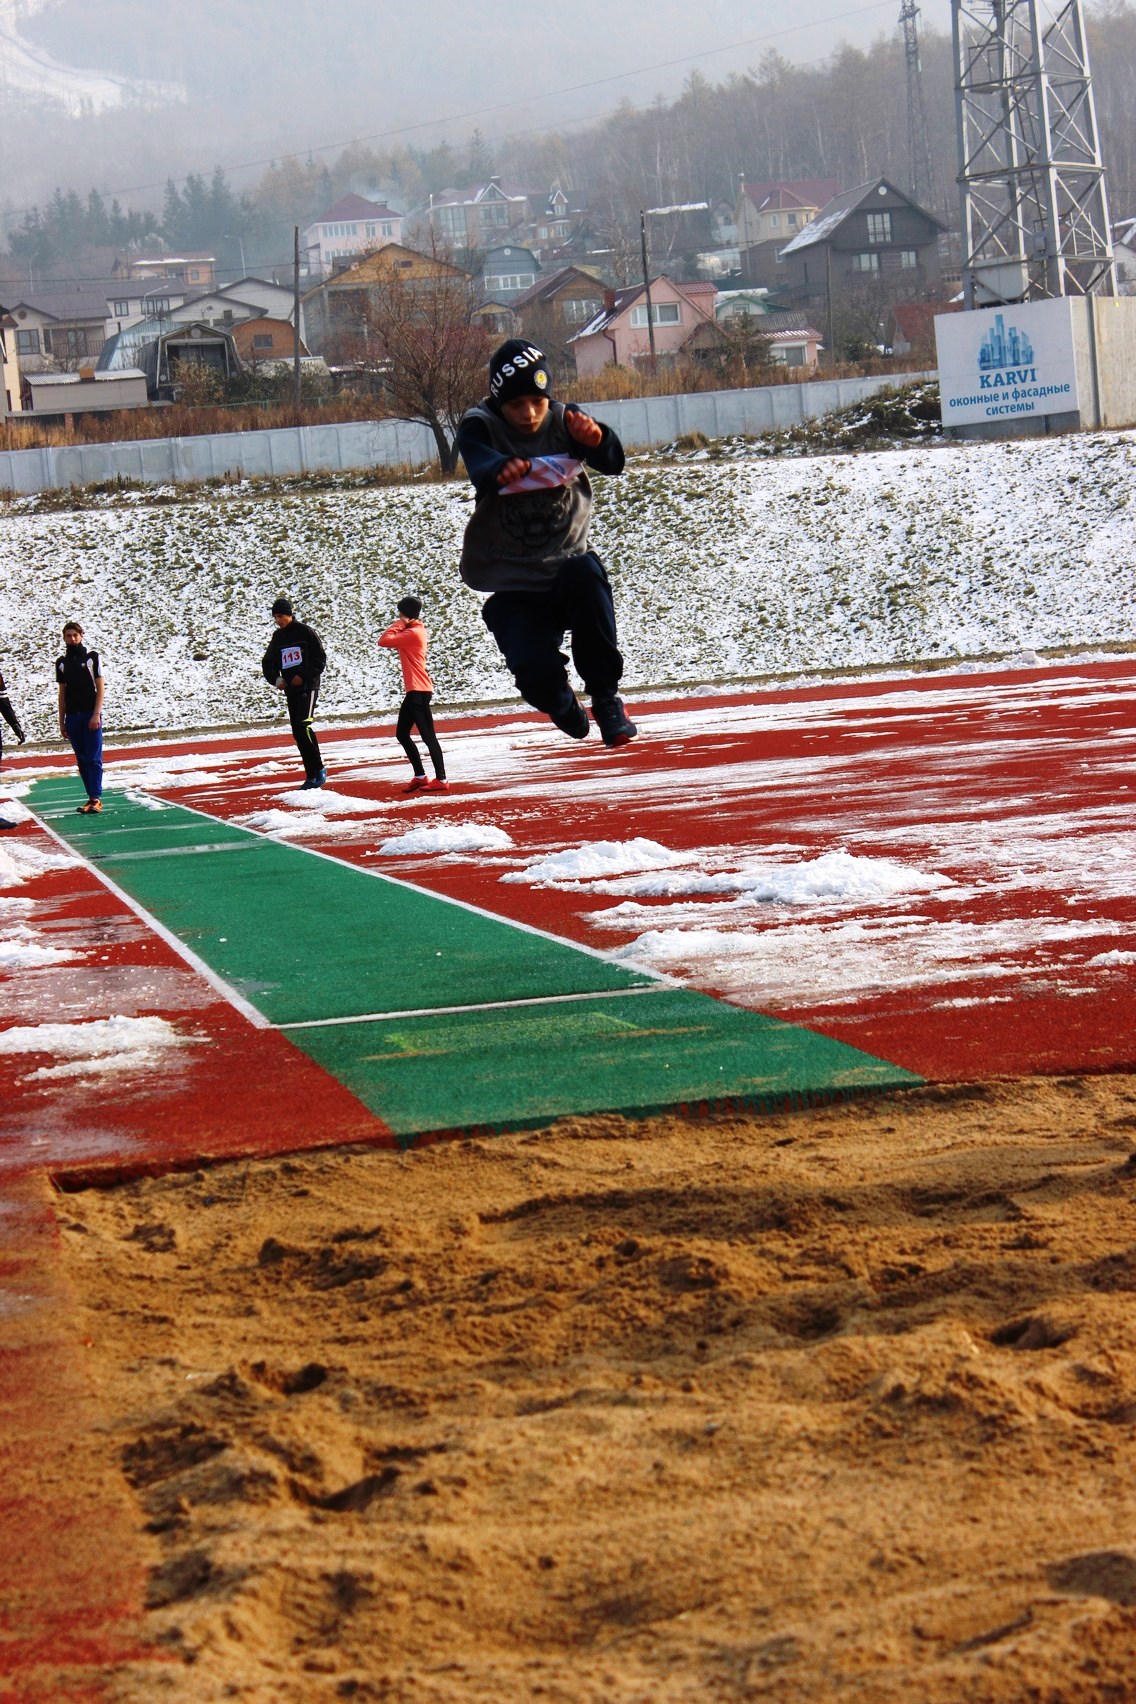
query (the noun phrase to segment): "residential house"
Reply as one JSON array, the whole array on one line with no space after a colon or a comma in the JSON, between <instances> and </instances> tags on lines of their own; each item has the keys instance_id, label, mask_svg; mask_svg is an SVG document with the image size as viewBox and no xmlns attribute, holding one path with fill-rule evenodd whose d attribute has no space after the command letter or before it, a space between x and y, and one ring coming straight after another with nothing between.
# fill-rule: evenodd
<instances>
[{"instance_id":1,"label":"residential house","mask_svg":"<svg viewBox=\"0 0 1136 1704\"><path fill-rule=\"evenodd\" d=\"M959 310L961 304L954 301L924 301L918 302L895 303L889 306L885 319L882 340L885 350L894 356L913 356L931 367L938 365L934 326L935 316Z\"/></svg>"},{"instance_id":2,"label":"residential house","mask_svg":"<svg viewBox=\"0 0 1136 1704\"><path fill-rule=\"evenodd\" d=\"M113 287L107 303L110 313L106 335L127 330L145 320L162 319L187 323L194 319L219 320L229 325L264 315L290 319L294 308L294 289L263 279L246 277L231 284L216 287L209 291L189 294L176 285L129 284ZM304 327L301 310L301 333Z\"/></svg>"},{"instance_id":3,"label":"residential house","mask_svg":"<svg viewBox=\"0 0 1136 1704\"><path fill-rule=\"evenodd\" d=\"M715 317L718 322L744 317L762 316L770 314L769 293L765 288L738 289L718 290L715 302Z\"/></svg>"},{"instance_id":4,"label":"residential house","mask_svg":"<svg viewBox=\"0 0 1136 1704\"><path fill-rule=\"evenodd\" d=\"M556 377L562 381L575 377L576 367L569 341L582 326L594 318L603 309L606 286L595 273L576 265L567 265L537 279L529 289L513 300L511 306L518 333L535 342L545 351Z\"/></svg>"},{"instance_id":5,"label":"residential house","mask_svg":"<svg viewBox=\"0 0 1136 1704\"><path fill-rule=\"evenodd\" d=\"M635 366L651 360L651 345L646 286L640 284L623 289L605 291L603 307L569 340L579 378L593 377L608 365ZM680 350L700 321L713 320L715 291L714 285L702 282L681 284L661 274L650 282L650 303L656 359L670 359Z\"/></svg>"},{"instance_id":6,"label":"residential house","mask_svg":"<svg viewBox=\"0 0 1136 1704\"><path fill-rule=\"evenodd\" d=\"M215 257L204 253L190 253L179 255L121 255L116 258L112 270L112 277L120 283L135 280L148 282L167 281L184 285L187 291L203 292L215 284Z\"/></svg>"},{"instance_id":7,"label":"residential house","mask_svg":"<svg viewBox=\"0 0 1136 1704\"><path fill-rule=\"evenodd\" d=\"M294 307L294 287L292 283L283 284L254 276L245 276L224 286L216 293L225 296L232 296L257 307L263 314L278 318L291 319Z\"/></svg>"},{"instance_id":8,"label":"residential house","mask_svg":"<svg viewBox=\"0 0 1136 1704\"><path fill-rule=\"evenodd\" d=\"M106 337L107 299L101 285L85 281L66 285L59 283L29 292L14 300L10 310L15 326L15 349L23 373L51 370L73 370L97 358Z\"/></svg>"},{"instance_id":9,"label":"residential house","mask_svg":"<svg viewBox=\"0 0 1136 1704\"><path fill-rule=\"evenodd\" d=\"M565 188L555 181L542 204L539 194L530 198L534 211L530 220L517 234L519 240L530 248L545 271L552 272L572 263L589 265L590 257L606 247L607 240L598 234L586 192Z\"/></svg>"},{"instance_id":10,"label":"residential house","mask_svg":"<svg viewBox=\"0 0 1136 1704\"><path fill-rule=\"evenodd\" d=\"M390 243L323 281L304 294L303 303L307 343L313 351L337 362L358 358L360 341L365 348L368 344L369 304L377 301L392 284L405 284L412 290L427 291L438 278L464 280L469 276L462 268L440 258L418 252L399 243Z\"/></svg>"},{"instance_id":11,"label":"residential house","mask_svg":"<svg viewBox=\"0 0 1136 1704\"><path fill-rule=\"evenodd\" d=\"M487 181L464 190L446 190L431 196L427 205L417 209L412 217L415 226L433 230L457 253L479 253L515 236L519 241L533 219L534 208L542 199L497 175Z\"/></svg>"},{"instance_id":12,"label":"residential house","mask_svg":"<svg viewBox=\"0 0 1136 1704\"><path fill-rule=\"evenodd\" d=\"M19 363L15 345L16 322L4 307L0 306L0 420L21 410L21 391Z\"/></svg>"},{"instance_id":13,"label":"residential house","mask_svg":"<svg viewBox=\"0 0 1136 1704\"><path fill-rule=\"evenodd\" d=\"M162 282L149 279L120 281L112 279L105 282L107 312L106 335L110 336L143 320L167 315L187 300L190 293L186 286L175 280Z\"/></svg>"},{"instance_id":14,"label":"residential house","mask_svg":"<svg viewBox=\"0 0 1136 1704\"><path fill-rule=\"evenodd\" d=\"M795 311L769 311L754 315L739 313L702 321L692 330L680 353L703 364L716 365L735 360L744 364L752 360L751 351L760 344L763 359L773 364L792 368L809 369L816 367L822 337L806 313Z\"/></svg>"},{"instance_id":15,"label":"residential house","mask_svg":"<svg viewBox=\"0 0 1136 1704\"><path fill-rule=\"evenodd\" d=\"M830 305L866 312L878 303L880 322L886 306L895 301L929 299L940 294L939 237L945 226L941 219L922 208L883 177L835 196L781 251L780 260L786 272L779 293L788 305L810 308L814 313L828 313Z\"/></svg>"},{"instance_id":16,"label":"residential house","mask_svg":"<svg viewBox=\"0 0 1136 1704\"><path fill-rule=\"evenodd\" d=\"M326 277L344 263L350 263L389 242L401 242L403 217L384 201L377 201L352 193L340 198L301 231L301 259L309 281Z\"/></svg>"},{"instance_id":17,"label":"residential house","mask_svg":"<svg viewBox=\"0 0 1136 1704\"><path fill-rule=\"evenodd\" d=\"M736 237L743 283L776 289L783 278L778 266L778 251L810 222L841 191L837 180L807 180L748 182L742 177L735 206Z\"/></svg>"},{"instance_id":18,"label":"residential house","mask_svg":"<svg viewBox=\"0 0 1136 1704\"><path fill-rule=\"evenodd\" d=\"M235 346L243 364L247 366L270 362L291 361L295 354L295 334L291 320L262 316L258 316L240 321L225 328L231 330ZM301 339L300 349L301 359L310 355L307 347Z\"/></svg>"},{"instance_id":19,"label":"residential house","mask_svg":"<svg viewBox=\"0 0 1136 1704\"><path fill-rule=\"evenodd\" d=\"M540 271L540 264L530 249L517 246L492 247L485 252L478 273L479 284L485 298L510 302L532 288Z\"/></svg>"},{"instance_id":20,"label":"residential house","mask_svg":"<svg viewBox=\"0 0 1136 1704\"><path fill-rule=\"evenodd\" d=\"M231 329L237 323L260 316L263 310L256 303L244 300L227 290L216 290L188 297L183 302L168 310L164 316L176 325L201 321L212 324L218 322Z\"/></svg>"}]
</instances>

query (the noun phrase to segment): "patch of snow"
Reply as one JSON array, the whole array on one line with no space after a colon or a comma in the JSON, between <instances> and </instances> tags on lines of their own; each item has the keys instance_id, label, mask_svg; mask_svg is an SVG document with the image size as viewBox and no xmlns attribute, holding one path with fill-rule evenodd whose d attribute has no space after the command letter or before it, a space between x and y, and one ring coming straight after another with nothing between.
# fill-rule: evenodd
<instances>
[{"instance_id":1,"label":"patch of snow","mask_svg":"<svg viewBox=\"0 0 1136 1704\"><path fill-rule=\"evenodd\" d=\"M751 903L776 903L802 906L824 902L888 900L904 894L930 892L955 885L950 877L912 868L891 860L858 856L841 849L802 861L779 864L760 861L732 871L712 871L715 854L709 849L695 855L699 868L588 884L590 891L639 897L678 897L686 895L734 895ZM647 914L651 907L614 907L621 914L635 909Z\"/></svg>"},{"instance_id":2,"label":"patch of snow","mask_svg":"<svg viewBox=\"0 0 1136 1704\"><path fill-rule=\"evenodd\" d=\"M281 804L313 814L335 815L344 814L375 815L381 808L376 801L340 793L326 787L322 789L304 790L300 788L284 792L279 796Z\"/></svg>"},{"instance_id":3,"label":"patch of snow","mask_svg":"<svg viewBox=\"0 0 1136 1704\"><path fill-rule=\"evenodd\" d=\"M181 1034L170 1021L156 1016L138 1017L113 1016L106 1019L72 1023L51 1023L14 1027L0 1033L0 1055L49 1055L68 1063L42 1066L31 1073L29 1080L54 1080L97 1073L143 1071L160 1062L170 1051L183 1047L199 1038Z\"/></svg>"},{"instance_id":4,"label":"patch of snow","mask_svg":"<svg viewBox=\"0 0 1136 1704\"><path fill-rule=\"evenodd\" d=\"M36 931L22 924L4 936L0 937L0 974L9 974L16 971L42 968L75 960L83 955L73 950L42 945Z\"/></svg>"},{"instance_id":5,"label":"patch of snow","mask_svg":"<svg viewBox=\"0 0 1136 1704\"><path fill-rule=\"evenodd\" d=\"M489 824L468 823L422 826L384 840L378 848L380 855L407 856L485 851L499 851L514 846L512 838L503 830Z\"/></svg>"},{"instance_id":6,"label":"patch of snow","mask_svg":"<svg viewBox=\"0 0 1136 1704\"><path fill-rule=\"evenodd\" d=\"M637 968L696 978L711 964L716 989L757 1006L836 1005L875 991L981 979L1013 978L1018 985L1045 978L1054 968L1038 955L1062 942L1101 936L1102 923L1041 916L979 924L924 917L854 919L843 922L790 922L729 930L699 925L648 930L615 952L615 957Z\"/></svg>"},{"instance_id":7,"label":"patch of snow","mask_svg":"<svg viewBox=\"0 0 1136 1704\"><path fill-rule=\"evenodd\" d=\"M672 852L656 842L641 837L630 841L615 842L605 841L593 842L541 857L520 870L503 875L500 880L504 882L525 883L535 886L555 886L565 882L572 883L620 872L667 868L688 861L689 857Z\"/></svg>"},{"instance_id":8,"label":"patch of snow","mask_svg":"<svg viewBox=\"0 0 1136 1704\"><path fill-rule=\"evenodd\" d=\"M0 845L0 890L20 885L51 871L78 867L80 860L62 853L46 852L35 846L8 840Z\"/></svg>"}]
</instances>

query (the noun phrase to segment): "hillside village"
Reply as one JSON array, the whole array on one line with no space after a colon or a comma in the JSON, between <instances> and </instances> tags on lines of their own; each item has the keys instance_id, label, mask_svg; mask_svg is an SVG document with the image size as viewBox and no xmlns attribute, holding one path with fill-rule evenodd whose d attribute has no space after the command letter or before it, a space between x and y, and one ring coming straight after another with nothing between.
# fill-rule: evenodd
<instances>
[{"instance_id":1,"label":"hillside village","mask_svg":"<svg viewBox=\"0 0 1136 1704\"><path fill-rule=\"evenodd\" d=\"M382 321L400 291L425 302L445 280L456 311L484 341L520 334L541 343L562 381L594 377L607 366L814 369L839 336L843 360L883 343L899 355L929 355L932 313L946 310L959 281L946 224L885 177L845 190L834 180L740 183L735 204L644 213L639 276L629 283L610 235L590 214L586 198L555 183L538 192L495 175L406 211L356 193L340 196L298 230L298 263L268 276L224 276L213 253L166 248L159 240L61 258L40 284L3 283L4 411L49 419L247 392L247 376L291 381L297 358L309 392L346 385L382 391L392 364Z\"/></svg>"},{"instance_id":2,"label":"hillside village","mask_svg":"<svg viewBox=\"0 0 1136 1704\"><path fill-rule=\"evenodd\" d=\"M752 385L829 370L925 368L935 362L933 318L960 305L961 255L956 190L947 165L949 74L944 37L926 33L925 146L921 159L901 123L903 89L898 40L881 37L867 54L838 46L824 66L797 68L768 53L757 68L715 87L693 73L677 100L642 113L628 107L566 144L553 131L531 143L490 146L476 130L465 149L397 147L383 155L350 143L333 164L283 157L243 194L232 190L223 169L168 179L161 213L58 187L47 204L5 215L7 254L0 253L0 416L14 445L38 427L115 434L117 418L182 405L178 431L217 430L217 409L231 409L234 427L271 403L327 411L351 401L377 415L429 420L421 395L424 349L450 368L449 391L469 389L495 340L522 335L544 348L558 384L613 398L645 383L675 391ZM1133 173L1120 54L1105 55L1099 100L1118 187L1112 210L1124 213ZM63 100L43 47L16 33L0 7L14 64L35 55L42 99ZM1120 217L1112 232L1120 292L1136 291L1136 218ZM145 126L171 110L159 84L132 93L131 123ZM1093 21L1124 47L1129 12ZM24 31L59 9L21 6ZM98 104L88 89L82 122L98 122Z\"/></svg>"}]
</instances>

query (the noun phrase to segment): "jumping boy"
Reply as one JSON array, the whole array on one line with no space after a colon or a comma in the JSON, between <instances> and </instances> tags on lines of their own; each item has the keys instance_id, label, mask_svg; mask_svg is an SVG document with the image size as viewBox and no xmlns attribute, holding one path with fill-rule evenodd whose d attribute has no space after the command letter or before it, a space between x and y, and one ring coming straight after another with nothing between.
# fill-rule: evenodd
<instances>
[{"instance_id":1,"label":"jumping boy","mask_svg":"<svg viewBox=\"0 0 1136 1704\"><path fill-rule=\"evenodd\" d=\"M311 627L296 620L290 599L279 597L272 603L271 612L277 628L262 659L262 672L266 681L284 691L292 733L306 771L301 790L322 788L327 776L313 726L321 676L326 664L326 655L319 637Z\"/></svg>"},{"instance_id":2,"label":"jumping boy","mask_svg":"<svg viewBox=\"0 0 1136 1704\"><path fill-rule=\"evenodd\" d=\"M76 808L80 814L99 814L102 810L103 762L103 740L102 723L105 683L99 654L85 648L83 630L78 621L68 621L61 630L66 651L55 663L60 735L69 741L75 755L80 775L87 793L87 802Z\"/></svg>"},{"instance_id":3,"label":"jumping boy","mask_svg":"<svg viewBox=\"0 0 1136 1704\"><path fill-rule=\"evenodd\" d=\"M466 528L459 572L465 584L490 595L481 611L523 698L572 738L584 739L590 729L587 714L569 684L562 644L569 629L573 661L585 685L605 746L621 746L638 733L617 693L623 669L610 584L602 562L587 546L593 494L585 468L617 475L624 467L624 451L615 433L574 406L551 400L551 377L544 353L530 343L511 338L496 351L489 362L489 394L463 416L455 442L476 492L475 510Z\"/></svg>"},{"instance_id":4,"label":"jumping boy","mask_svg":"<svg viewBox=\"0 0 1136 1704\"><path fill-rule=\"evenodd\" d=\"M426 666L428 631L419 619L422 605L416 597L406 596L396 606L400 619L387 628L377 641L380 646L397 650L400 659L405 695L397 718L396 737L412 765L412 779L403 792L409 795L424 789L434 792L448 792L443 754L436 736L431 708L433 683ZM433 781L428 781L419 751L411 735L416 727L427 748L435 772Z\"/></svg>"}]
</instances>

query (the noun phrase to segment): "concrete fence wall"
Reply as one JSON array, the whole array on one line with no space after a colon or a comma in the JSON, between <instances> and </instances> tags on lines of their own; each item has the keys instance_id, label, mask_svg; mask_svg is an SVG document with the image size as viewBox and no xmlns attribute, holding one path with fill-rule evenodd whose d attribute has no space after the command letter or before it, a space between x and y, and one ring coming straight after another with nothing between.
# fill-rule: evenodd
<instances>
[{"instance_id":1,"label":"concrete fence wall","mask_svg":"<svg viewBox=\"0 0 1136 1704\"><path fill-rule=\"evenodd\" d=\"M425 465L437 458L433 435L422 425L396 421L334 423L296 428L23 450L0 450L0 489L25 494L111 482L119 478L145 485L178 484L229 476L295 476L313 472L344 471L376 466ZM696 431L709 438L756 433L787 427L860 401L898 380L877 376L602 403L596 410L630 448L647 448ZM900 382L935 374L901 375Z\"/></svg>"}]
</instances>

